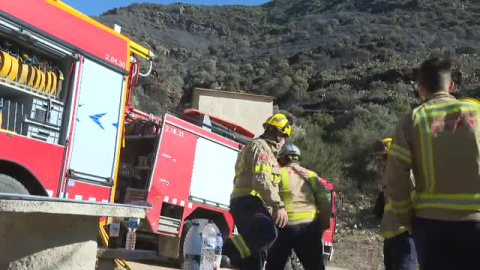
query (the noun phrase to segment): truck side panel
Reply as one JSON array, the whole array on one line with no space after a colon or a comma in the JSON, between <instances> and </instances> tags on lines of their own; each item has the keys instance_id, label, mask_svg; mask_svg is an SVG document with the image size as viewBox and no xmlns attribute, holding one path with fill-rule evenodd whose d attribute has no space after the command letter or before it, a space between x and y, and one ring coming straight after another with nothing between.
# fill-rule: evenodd
<instances>
[{"instance_id":1,"label":"truck side panel","mask_svg":"<svg viewBox=\"0 0 480 270\"><path fill-rule=\"evenodd\" d=\"M12 1L2 1L0 8L0 12L4 12L56 38L77 47L74 49L89 53L115 66L125 70L128 59L128 40L111 30L90 18L76 11L65 4L47 0L16 0Z\"/></svg>"},{"instance_id":2,"label":"truck side panel","mask_svg":"<svg viewBox=\"0 0 480 270\"><path fill-rule=\"evenodd\" d=\"M64 147L59 145L53 144L30 138L9 133L0 132L0 159L11 161L19 164L28 169L42 184L51 196L56 196L58 184L59 184L60 174L64 151Z\"/></svg>"},{"instance_id":3,"label":"truck side panel","mask_svg":"<svg viewBox=\"0 0 480 270\"><path fill-rule=\"evenodd\" d=\"M147 218L153 232L157 231L163 202L183 208L182 222L194 209L201 208L224 214L228 227L233 222L227 210L229 203L229 198L233 184L234 165L240 145L219 135L210 132L200 127L171 115L166 114L163 120L163 125L160 137L158 150L149 189L148 201L153 205L153 209L147 211Z\"/></svg>"},{"instance_id":4,"label":"truck side panel","mask_svg":"<svg viewBox=\"0 0 480 270\"><path fill-rule=\"evenodd\" d=\"M92 183L87 183L70 179L68 179L66 187L66 192L64 198L87 201L100 202L109 203L110 190L111 191L110 187L104 186L96 185Z\"/></svg>"},{"instance_id":5,"label":"truck side panel","mask_svg":"<svg viewBox=\"0 0 480 270\"><path fill-rule=\"evenodd\" d=\"M191 179L197 139L196 135L188 132L167 122L164 122L161 136L150 186L150 191L148 195L148 200L155 207L147 213L147 218L153 232L157 231L160 213L161 204L156 204L152 201L160 201L183 207L192 207L188 200Z\"/></svg>"},{"instance_id":6,"label":"truck side panel","mask_svg":"<svg viewBox=\"0 0 480 270\"><path fill-rule=\"evenodd\" d=\"M234 167L238 155L238 151L222 145L212 140L201 137L198 137L195 155L195 159L191 183L190 195L193 200L202 202L206 204L211 204L228 209L230 201L230 195L233 188L233 181L235 174Z\"/></svg>"}]
</instances>

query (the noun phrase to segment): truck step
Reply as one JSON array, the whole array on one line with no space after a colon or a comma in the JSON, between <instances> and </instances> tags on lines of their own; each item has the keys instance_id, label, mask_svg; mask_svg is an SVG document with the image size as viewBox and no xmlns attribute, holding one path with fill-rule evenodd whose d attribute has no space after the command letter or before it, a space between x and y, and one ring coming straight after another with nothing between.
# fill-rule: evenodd
<instances>
[{"instance_id":1,"label":"truck step","mask_svg":"<svg viewBox=\"0 0 480 270\"><path fill-rule=\"evenodd\" d=\"M110 249L102 247L98 247L97 250L97 258L108 259L123 259L129 261L141 261L145 260L152 261L163 261L168 260L164 257L159 256L156 251L146 250L129 250L120 248L114 249Z\"/></svg>"}]
</instances>

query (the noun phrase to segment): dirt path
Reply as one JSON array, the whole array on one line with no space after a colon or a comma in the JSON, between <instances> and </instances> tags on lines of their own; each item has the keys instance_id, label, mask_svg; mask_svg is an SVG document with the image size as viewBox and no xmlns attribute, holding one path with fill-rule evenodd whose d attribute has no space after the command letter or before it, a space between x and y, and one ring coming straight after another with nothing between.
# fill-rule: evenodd
<instances>
[{"instance_id":1,"label":"dirt path","mask_svg":"<svg viewBox=\"0 0 480 270\"><path fill-rule=\"evenodd\" d=\"M382 249L383 245L383 241L377 234L375 230L355 230L345 235L345 234L337 236L334 243L334 251L333 258L326 270L383 270L383 253ZM134 270L166 270L177 269L168 267L154 266L133 262L128 262L129 266Z\"/></svg>"}]
</instances>

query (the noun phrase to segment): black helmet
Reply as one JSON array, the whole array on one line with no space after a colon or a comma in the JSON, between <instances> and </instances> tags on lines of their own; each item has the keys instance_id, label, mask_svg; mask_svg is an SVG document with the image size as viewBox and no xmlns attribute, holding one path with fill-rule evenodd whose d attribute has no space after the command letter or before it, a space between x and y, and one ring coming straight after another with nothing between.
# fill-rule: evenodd
<instances>
[{"instance_id":1,"label":"black helmet","mask_svg":"<svg viewBox=\"0 0 480 270\"><path fill-rule=\"evenodd\" d=\"M299 148L295 145L291 143L286 143L281 149L278 154L278 158L280 158L291 155L292 156L296 156L301 157L301 152Z\"/></svg>"}]
</instances>

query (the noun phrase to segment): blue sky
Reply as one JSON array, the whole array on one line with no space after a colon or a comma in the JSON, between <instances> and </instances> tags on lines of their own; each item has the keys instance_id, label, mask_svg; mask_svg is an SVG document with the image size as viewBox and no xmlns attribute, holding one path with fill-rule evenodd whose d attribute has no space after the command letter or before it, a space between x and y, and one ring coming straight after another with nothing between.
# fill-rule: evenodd
<instances>
[{"instance_id":1,"label":"blue sky","mask_svg":"<svg viewBox=\"0 0 480 270\"><path fill-rule=\"evenodd\" d=\"M182 0L173 0L175 1L167 0L156 0L144 1L136 0L138 1L120 0L64 0L62 1L87 15L98 15L110 9L117 7L127 6L133 3L143 2L163 4L167 4L176 2L180 2L193 4L212 5L229 5L233 4L250 5L259 5L270 1L268 0Z\"/></svg>"}]
</instances>

